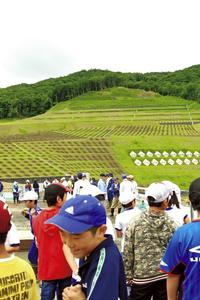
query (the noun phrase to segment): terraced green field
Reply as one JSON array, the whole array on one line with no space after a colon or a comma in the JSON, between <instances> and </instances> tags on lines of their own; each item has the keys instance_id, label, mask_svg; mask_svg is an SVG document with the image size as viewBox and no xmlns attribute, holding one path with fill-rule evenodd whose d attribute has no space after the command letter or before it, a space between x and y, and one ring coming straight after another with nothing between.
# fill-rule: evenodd
<instances>
[{"instance_id":1,"label":"terraced green field","mask_svg":"<svg viewBox=\"0 0 200 300\"><path fill-rule=\"evenodd\" d=\"M73 174L79 171L87 171L93 176L98 177L99 173L112 171L116 177L123 173L131 173L135 175L139 185L146 185L155 180L169 179L181 185L182 188L187 188L190 181L194 178L199 176L200 170L200 164L180 165L137 166L130 156L130 151L179 151L183 150L200 151L199 137L200 133L200 105L193 101L189 101L175 97L164 97L154 93L137 90L131 90L123 88L112 88L101 92L89 93L65 102L60 103L46 113L32 118L21 120L5 120L0 122L0 175L1 179L12 178L27 178L55 176L62 176L67 173Z\"/></svg>"}]
</instances>

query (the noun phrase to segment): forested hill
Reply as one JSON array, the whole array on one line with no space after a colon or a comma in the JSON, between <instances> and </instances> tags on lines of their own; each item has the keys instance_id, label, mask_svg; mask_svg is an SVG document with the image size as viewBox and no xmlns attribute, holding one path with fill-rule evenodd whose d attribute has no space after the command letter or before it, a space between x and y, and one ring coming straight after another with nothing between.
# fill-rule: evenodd
<instances>
[{"instance_id":1,"label":"forested hill","mask_svg":"<svg viewBox=\"0 0 200 300\"><path fill-rule=\"evenodd\" d=\"M52 78L32 84L23 84L12 86L5 88L0 88L0 118L15 118L32 116L43 113L53 106L58 102L67 100L80 95L89 91L95 91L115 86L119 86L131 88L143 89L147 91L154 91L164 95L169 95L180 96L186 99L192 99L200 101L200 65L196 65L186 69L174 72L152 73L129 73L113 72L106 70L93 70L76 72L67 76L56 78Z\"/></svg>"}]
</instances>

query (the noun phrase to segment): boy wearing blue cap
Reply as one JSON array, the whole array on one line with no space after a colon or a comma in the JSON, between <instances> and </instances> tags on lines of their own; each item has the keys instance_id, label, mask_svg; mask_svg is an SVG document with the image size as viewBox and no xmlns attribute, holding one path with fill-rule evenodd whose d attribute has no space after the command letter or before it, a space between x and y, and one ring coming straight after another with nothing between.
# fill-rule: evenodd
<instances>
[{"instance_id":1,"label":"boy wearing blue cap","mask_svg":"<svg viewBox=\"0 0 200 300\"><path fill-rule=\"evenodd\" d=\"M105 235L106 227L106 214L104 206L94 197L87 195L81 195L67 201L63 206L57 215L47 221L46 223L55 225L60 229L63 242L66 243L75 257L80 259L79 276L82 278L80 284L66 288L63 293L63 300L84 300L88 299L93 300L115 300L119 299L123 300L127 300L127 291L123 263L121 255L111 236L109 235Z\"/></svg>"}]
</instances>

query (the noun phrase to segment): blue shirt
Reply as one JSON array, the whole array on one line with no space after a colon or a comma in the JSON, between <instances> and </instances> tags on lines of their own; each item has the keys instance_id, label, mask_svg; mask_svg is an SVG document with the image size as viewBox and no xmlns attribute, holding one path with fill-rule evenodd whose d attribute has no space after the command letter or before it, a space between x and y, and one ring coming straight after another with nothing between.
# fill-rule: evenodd
<instances>
[{"instance_id":1,"label":"blue shirt","mask_svg":"<svg viewBox=\"0 0 200 300\"><path fill-rule=\"evenodd\" d=\"M127 300L127 290L124 269L122 258L117 247L114 242L111 235L105 235L106 239L101 243L98 246L85 260L83 259L80 260L79 274L81 278L82 286L88 300Z\"/></svg>"},{"instance_id":2,"label":"blue shirt","mask_svg":"<svg viewBox=\"0 0 200 300\"><path fill-rule=\"evenodd\" d=\"M200 298L199 286L200 272L200 220L196 220L188 224L181 226L175 233L170 241L168 245L161 264L161 270L168 273L175 274L183 274L185 278L184 279L182 284L183 294L183 300L199 300Z\"/></svg>"},{"instance_id":3,"label":"blue shirt","mask_svg":"<svg viewBox=\"0 0 200 300\"><path fill-rule=\"evenodd\" d=\"M99 179L98 184L99 185L97 185L100 190L105 193L107 193L107 187L105 182L101 179Z\"/></svg>"}]
</instances>

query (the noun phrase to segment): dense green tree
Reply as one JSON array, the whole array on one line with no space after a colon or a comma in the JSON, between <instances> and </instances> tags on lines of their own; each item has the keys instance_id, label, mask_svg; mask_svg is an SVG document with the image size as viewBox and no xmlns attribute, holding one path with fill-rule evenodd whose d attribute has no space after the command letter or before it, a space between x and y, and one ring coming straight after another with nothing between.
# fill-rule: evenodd
<instances>
[{"instance_id":1,"label":"dense green tree","mask_svg":"<svg viewBox=\"0 0 200 300\"><path fill-rule=\"evenodd\" d=\"M180 96L186 99L191 99L200 101L200 64L186 69L174 72L150 73L140 74L142 73L129 73L113 72L106 70L100 70L94 69L88 71L84 70L65 76L57 78L52 78L33 84L21 84L4 88L0 88L0 118L27 117L43 113L58 102L68 100L87 92L92 91L98 91L107 88L118 86L141 89L148 91L154 91L164 95L171 95Z\"/></svg>"}]
</instances>

